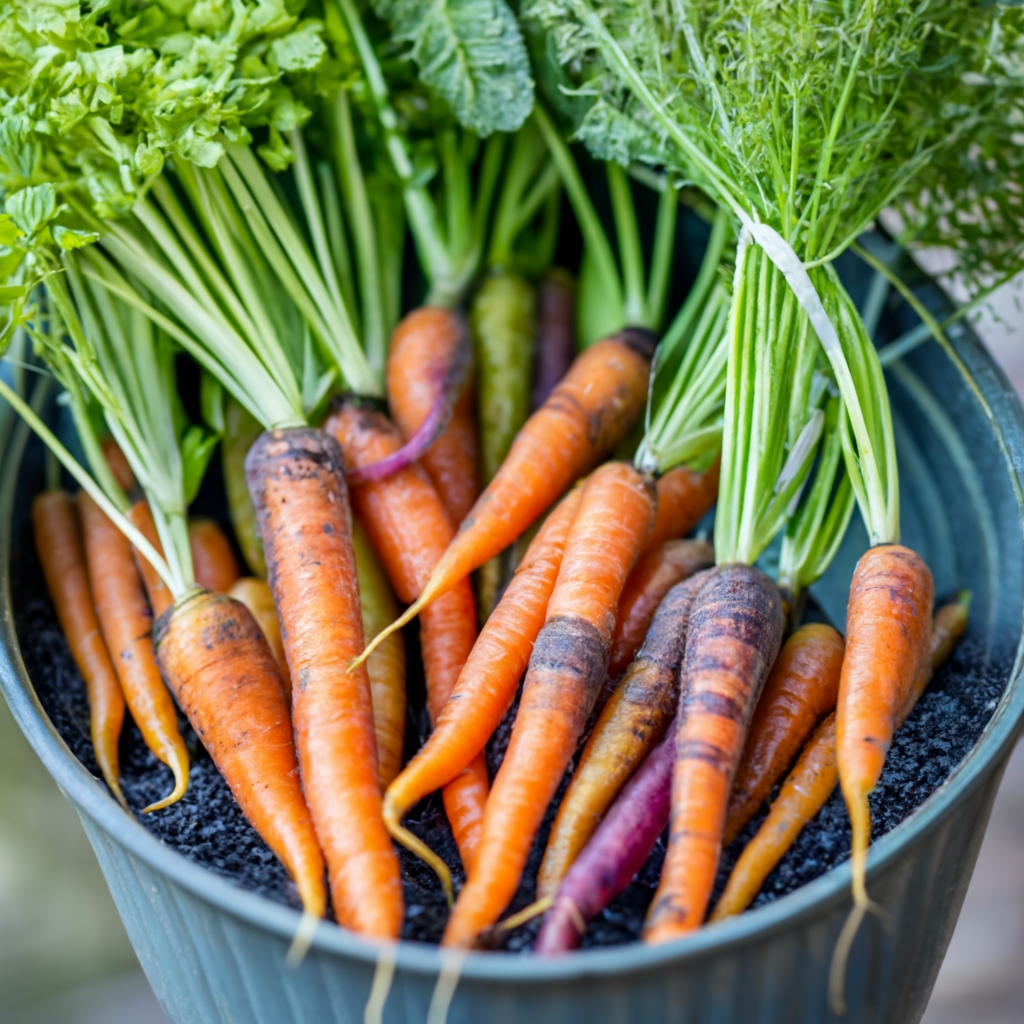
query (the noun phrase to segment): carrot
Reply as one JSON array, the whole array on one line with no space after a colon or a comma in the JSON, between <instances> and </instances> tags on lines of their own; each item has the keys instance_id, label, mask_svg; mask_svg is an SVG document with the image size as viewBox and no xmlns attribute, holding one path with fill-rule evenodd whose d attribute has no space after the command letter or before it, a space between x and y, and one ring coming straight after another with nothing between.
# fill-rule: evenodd
<instances>
[{"instance_id":1,"label":"carrot","mask_svg":"<svg viewBox=\"0 0 1024 1024\"><path fill-rule=\"evenodd\" d=\"M112 435L108 434L103 437L101 444L102 453L117 483L126 493L130 493L136 486L136 479L127 458Z\"/></svg>"},{"instance_id":2,"label":"carrot","mask_svg":"<svg viewBox=\"0 0 1024 1024\"><path fill-rule=\"evenodd\" d=\"M552 894L603 818L605 812L638 766L661 739L667 723L674 717L678 700L678 671L685 644L689 616L694 599L709 577L704 572L676 585L669 591L659 607L639 653L602 712L587 743L554 822L537 879L537 893L540 898Z\"/></svg>"},{"instance_id":3,"label":"carrot","mask_svg":"<svg viewBox=\"0 0 1024 1024\"><path fill-rule=\"evenodd\" d=\"M386 374L386 389L392 415L405 437L410 439L426 419L437 390L437 378L442 378L457 354L458 346L465 344L466 327L455 312L436 306L424 306L412 311L399 323L392 336ZM455 525L461 523L479 494L478 453L472 388L465 386L455 400L447 426L420 459Z\"/></svg>"},{"instance_id":4,"label":"carrot","mask_svg":"<svg viewBox=\"0 0 1024 1024\"><path fill-rule=\"evenodd\" d=\"M927 656L935 589L929 569L915 552L898 545L880 545L863 554L854 572L847 613L846 648L841 674L836 717L838 771L853 830L852 859L854 902L866 908L865 870L871 827L868 796L879 778L900 711Z\"/></svg>"},{"instance_id":5,"label":"carrot","mask_svg":"<svg viewBox=\"0 0 1024 1024\"><path fill-rule=\"evenodd\" d=\"M608 671L609 679L616 679L626 670L642 643L654 616L665 595L678 583L715 562L711 545L703 541L669 540L647 550L640 558L627 581L620 599L615 630L613 636Z\"/></svg>"},{"instance_id":6,"label":"carrot","mask_svg":"<svg viewBox=\"0 0 1024 1024\"><path fill-rule=\"evenodd\" d=\"M668 540L684 536L694 528L715 503L717 498L720 472L720 456L704 473L697 473L684 466L677 467L662 475L658 481L658 514L647 543L648 550Z\"/></svg>"},{"instance_id":7,"label":"carrot","mask_svg":"<svg viewBox=\"0 0 1024 1024\"><path fill-rule=\"evenodd\" d=\"M518 434L501 469L476 502L418 598L401 617L371 643L361 657L366 657L387 633L406 624L432 602L514 541L579 477L585 474L628 430L646 400L647 379L655 340L649 331L629 327L610 338L594 344L578 356L568 374Z\"/></svg>"},{"instance_id":8,"label":"carrot","mask_svg":"<svg viewBox=\"0 0 1024 1024\"><path fill-rule=\"evenodd\" d=\"M370 683L365 669L350 669L349 662L364 645L347 491L342 473L342 456L334 439L318 429L299 427L265 432L253 444L245 464L291 676L294 681L292 715L303 788L328 867L334 913L340 925L371 936L394 938L401 932L403 901L398 860L382 820Z\"/></svg>"},{"instance_id":9,"label":"carrot","mask_svg":"<svg viewBox=\"0 0 1024 1024\"><path fill-rule=\"evenodd\" d=\"M538 307L533 391L531 398L531 408L539 409L567 372L576 354L576 281L568 271L560 267L553 267L544 275L538 287L537 303Z\"/></svg>"},{"instance_id":10,"label":"carrot","mask_svg":"<svg viewBox=\"0 0 1024 1024\"><path fill-rule=\"evenodd\" d=\"M173 595L161 577L140 552L133 547L133 553L136 565L144 585L154 620L173 604ZM128 518L162 556L163 551L150 506L146 500L140 500L133 505L127 514Z\"/></svg>"},{"instance_id":11,"label":"carrot","mask_svg":"<svg viewBox=\"0 0 1024 1024\"><path fill-rule=\"evenodd\" d=\"M607 463L596 470L585 485L541 631L533 649L511 740L486 807L477 863L455 905L442 941L445 946L470 946L481 931L494 923L516 891L534 836L580 738L606 670L615 610L623 586L655 518L656 492L651 482L625 463Z\"/></svg>"},{"instance_id":12,"label":"carrot","mask_svg":"<svg viewBox=\"0 0 1024 1024\"><path fill-rule=\"evenodd\" d=\"M728 807L723 846L729 845L758 810L821 719L835 708L844 650L843 637L831 626L816 623L802 626L786 641L772 669L754 713Z\"/></svg>"},{"instance_id":13,"label":"carrot","mask_svg":"<svg viewBox=\"0 0 1024 1024\"><path fill-rule=\"evenodd\" d=\"M393 636L368 659L366 666L370 682L378 759L378 781L384 791L401 769L405 738L406 710L406 653L402 636ZM373 635L397 616L398 606L382 565L376 555L362 522L353 517L353 547L359 584L359 592L364 635Z\"/></svg>"},{"instance_id":14,"label":"carrot","mask_svg":"<svg viewBox=\"0 0 1024 1024\"><path fill-rule=\"evenodd\" d=\"M196 584L215 593L227 593L236 580L241 577L241 570L229 540L217 524L212 519L194 518L189 521L189 537Z\"/></svg>"},{"instance_id":15,"label":"carrot","mask_svg":"<svg viewBox=\"0 0 1024 1024\"><path fill-rule=\"evenodd\" d=\"M482 629L452 693L441 711L431 736L385 793L384 818L391 834L433 867L451 895L451 880L445 863L400 824L404 814L423 797L448 783L480 754L510 706L543 622L561 564L566 540L579 506L582 488L576 487L557 505L531 544L495 610Z\"/></svg>"},{"instance_id":16,"label":"carrot","mask_svg":"<svg viewBox=\"0 0 1024 1024\"><path fill-rule=\"evenodd\" d=\"M84 490L77 497L92 595L105 643L111 655L125 699L148 747L173 773L175 784L170 795L144 809L143 814L159 810L179 800L187 790L189 770L188 752L178 729L174 703L161 677L153 647L151 613L140 576L133 560L131 544Z\"/></svg>"},{"instance_id":17,"label":"carrot","mask_svg":"<svg viewBox=\"0 0 1024 1024\"><path fill-rule=\"evenodd\" d=\"M699 927L704 918L717 869L729 793L753 708L781 645L783 614L779 591L758 569L734 562L720 567L698 594L691 612L680 679L681 705L676 737L676 764L673 772L670 838L660 883L645 925L644 939L654 944L669 941Z\"/></svg>"},{"instance_id":18,"label":"carrot","mask_svg":"<svg viewBox=\"0 0 1024 1024\"><path fill-rule=\"evenodd\" d=\"M319 918L325 913L324 864L310 812L302 794L288 708L277 665L254 617L240 601L203 590L192 590L158 619L155 630L157 654L164 676L246 817L294 877L304 909Z\"/></svg>"},{"instance_id":19,"label":"carrot","mask_svg":"<svg viewBox=\"0 0 1024 1024\"><path fill-rule=\"evenodd\" d=\"M455 533L438 493L421 466L412 465L386 478L352 486L351 494L354 507L400 601L411 601L420 591ZM469 581L465 580L425 611L421 619L420 636L427 690L427 708L433 725L453 689L477 636L475 604ZM347 465L356 468L379 461L402 446L398 431L383 414L351 401L344 401L330 417L325 427L340 443ZM480 787L482 760L468 777L450 782L443 793L447 814L467 872L472 862L483 808L471 813L464 807L466 798L487 799Z\"/></svg>"},{"instance_id":20,"label":"carrot","mask_svg":"<svg viewBox=\"0 0 1024 1024\"><path fill-rule=\"evenodd\" d=\"M127 808L119 782L119 764L118 741L124 717L124 697L101 633L93 604L77 512L73 501L64 491L54 490L37 495L33 502L32 513L35 541L46 584L73 657L85 682L90 710L90 730L96 761L107 784L120 803Z\"/></svg>"},{"instance_id":21,"label":"carrot","mask_svg":"<svg viewBox=\"0 0 1024 1024\"><path fill-rule=\"evenodd\" d=\"M269 584L264 580L254 577L240 577L230 588L227 595L246 606L264 635L279 670L287 699L290 704L292 691L292 684L284 649L277 612Z\"/></svg>"},{"instance_id":22,"label":"carrot","mask_svg":"<svg viewBox=\"0 0 1024 1024\"><path fill-rule=\"evenodd\" d=\"M543 923L534 948L537 954L551 955L577 948L589 922L626 888L647 859L669 821L672 772L675 759L674 720L666 730L666 736L650 753L619 795L559 886Z\"/></svg>"},{"instance_id":23,"label":"carrot","mask_svg":"<svg viewBox=\"0 0 1024 1024\"><path fill-rule=\"evenodd\" d=\"M723 893L710 919L716 921L741 912L753 901L766 880L806 825L814 818L830 797L838 780L836 756L836 716L833 711L818 725L796 764L785 781L765 820L736 863ZM929 661L918 674L910 698L901 711L897 727L907 717L935 671L948 657L967 625L969 601L964 597L958 602L943 606L935 615Z\"/></svg>"}]
</instances>

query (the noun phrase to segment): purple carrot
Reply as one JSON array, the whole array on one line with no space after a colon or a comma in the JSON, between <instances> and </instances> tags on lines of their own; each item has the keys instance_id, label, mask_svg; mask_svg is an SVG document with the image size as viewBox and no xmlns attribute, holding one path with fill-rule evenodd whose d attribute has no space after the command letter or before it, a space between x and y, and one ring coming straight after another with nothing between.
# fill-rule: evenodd
<instances>
[{"instance_id":1,"label":"purple carrot","mask_svg":"<svg viewBox=\"0 0 1024 1024\"><path fill-rule=\"evenodd\" d=\"M669 821L673 767L675 762L675 722L674 718L668 725L664 739L648 756L634 776L623 789L589 842L570 869L556 892L553 904L545 918L535 946L535 953L552 955L578 948L588 923L625 889L646 860Z\"/></svg>"},{"instance_id":2,"label":"purple carrot","mask_svg":"<svg viewBox=\"0 0 1024 1024\"><path fill-rule=\"evenodd\" d=\"M565 375L576 354L575 310L576 302L576 284L572 275L564 268L554 267L545 274L538 287L537 347L534 368L534 385L531 400L532 411L538 409Z\"/></svg>"},{"instance_id":3,"label":"purple carrot","mask_svg":"<svg viewBox=\"0 0 1024 1024\"><path fill-rule=\"evenodd\" d=\"M430 383L438 390L425 419L404 445L389 456L361 468L346 470L346 479L350 485L385 479L418 461L444 431L451 417L453 409L465 384L471 363L471 354L468 331L463 330L451 362L443 372L436 371L430 374Z\"/></svg>"}]
</instances>

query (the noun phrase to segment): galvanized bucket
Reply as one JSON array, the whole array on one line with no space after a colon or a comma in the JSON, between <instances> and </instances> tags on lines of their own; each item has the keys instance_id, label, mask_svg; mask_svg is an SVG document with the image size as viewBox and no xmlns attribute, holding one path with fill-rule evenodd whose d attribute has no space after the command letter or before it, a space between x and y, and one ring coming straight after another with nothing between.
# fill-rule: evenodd
<instances>
[{"instance_id":1,"label":"galvanized bucket","mask_svg":"<svg viewBox=\"0 0 1024 1024\"><path fill-rule=\"evenodd\" d=\"M1024 417L1016 396L973 334L963 327L954 333L963 370L935 347L916 352L889 372L902 465L904 540L928 558L939 594L963 586L973 590L971 633L986 649L1010 650L1014 669L1001 701L973 753L916 813L871 848L868 888L886 916L869 918L855 942L848 970L848 1014L837 1019L827 1007L827 973L836 939L850 909L850 871L843 865L783 899L664 947L627 946L587 951L553 961L511 954L473 952L459 961L420 944L372 945L326 922L320 925L302 965L287 969L284 960L299 923L299 914L232 885L167 848L124 812L69 751L41 708L20 658L10 605L9 566L13 512L31 497L17 486L25 435L11 443L0 488L0 686L22 730L82 819L138 957L168 1017L175 1024L320 1024L382 1020L391 1024L520 1024L631 1024L638 1021L791 1024L839 1019L866 1024L910 1024L921 1017L960 910L1002 772L1021 727L1024 699L1019 683L1024 577L1022 470L1024 466ZM837 622L842 620L850 574L864 539L854 531L815 596Z\"/></svg>"}]
</instances>

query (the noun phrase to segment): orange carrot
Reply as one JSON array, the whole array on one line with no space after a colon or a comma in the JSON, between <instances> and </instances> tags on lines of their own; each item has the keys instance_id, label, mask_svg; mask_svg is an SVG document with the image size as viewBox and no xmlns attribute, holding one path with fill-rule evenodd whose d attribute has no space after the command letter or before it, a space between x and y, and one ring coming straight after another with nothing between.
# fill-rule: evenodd
<instances>
[{"instance_id":1,"label":"orange carrot","mask_svg":"<svg viewBox=\"0 0 1024 1024\"><path fill-rule=\"evenodd\" d=\"M453 692L440 713L431 736L389 788L384 799L384 819L392 835L434 868L451 897L451 882L447 867L424 843L400 826L401 818L417 801L446 784L479 756L511 704L523 673L526 669L534 643L544 623L545 614L562 561L564 546L579 506L582 488L576 487L557 505L531 544L497 606L480 633Z\"/></svg>"},{"instance_id":2,"label":"orange carrot","mask_svg":"<svg viewBox=\"0 0 1024 1024\"><path fill-rule=\"evenodd\" d=\"M214 521L203 518L194 518L189 521L189 538L196 584L215 593L228 593L234 583L241 575L241 570L228 538Z\"/></svg>"},{"instance_id":3,"label":"orange carrot","mask_svg":"<svg viewBox=\"0 0 1024 1024\"><path fill-rule=\"evenodd\" d=\"M854 897L857 905L866 908L865 870L871 827L868 797L881 773L899 713L928 654L934 590L931 573L917 553L898 545L881 545L868 550L859 561L852 580L847 615L846 649L842 668L836 718L838 771L853 830L852 864Z\"/></svg>"},{"instance_id":4,"label":"orange carrot","mask_svg":"<svg viewBox=\"0 0 1024 1024\"><path fill-rule=\"evenodd\" d=\"M247 818L294 877L305 911L320 918L325 911L324 863L310 813L302 794L288 708L277 665L254 618L240 601L203 590L192 590L158 619L155 630L158 661L177 699Z\"/></svg>"},{"instance_id":5,"label":"orange carrot","mask_svg":"<svg viewBox=\"0 0 1024 1024\"><path fill-rule=\"evenodd\" d=\"M118 740L124 717L124 698L98 623L91 595L77 511L72 500L64 491L56 490L40 494L33 500L32 515L36 547L49 593L72 654L85 682L90 710L90 730L96 761L107 784L120 803L127 807L119 782Z\"/></svg>"},{"instance_id":6,"label":"orange carrot","mask_svg":"<svg viewBox=\"0 0 1024 1024\"><path fill-rule=\"evenodd\" d=\"M148 747L173 773L176 785L168 796L144 809L145 814L165 807L181 799L188 785L189 763L187 749L178 729L174 703L161 677L153 647L151 613L140 576L133 560L131 544L84 490L77 498L93 600L107 648L111 655L125 699Z\"/></svg>"},{"instance_id":7,"label":"orange carrot","mask_svg":"<svg viewBox=\"0 0 1024 1024\"><path fill-rule=\"evenodd\" d=\"M466 328L458 314L440 307L424 306L414 310L401 321L392 335L386 373L386 387L391 413L406 439L413 435L426 418L437 393L436 381L444 376L459 346L466 343ZM454 525L461 523L479 494L479 458L472 388L464 385L453 406L448 424L420 460L443 502Z\"/></svg>"},{"instance_id":8,"label":"orange carrot","mask_svg":"<svg viewBox=\"0 0 1024 1024\"><path fill-rule=\"evenodd\" d=\"M719 491L720 455L704 473L697 473L683 466L676 467L658 478L658 515L647 543L648 551L667 540L685 536L694 528L715 503Z\"/></svg>"},{"instance_id":9,"label":"orange carrot","mask_svg":"<svg viewBox=\"0 0 1024 1024\"><path fill-rule=\"evenodd\" d=\"M758 810L821 719L835 708L844 651L843 637L831 626L815 623L802 626L785 643L772 669L754 713L728 807L723 846L729 845Z\"/></svg>"},{"instance_id":10,"label":"orange carrot","mask_svg":"<svg viewBox=\"0 0 1024 1024\"><path fill-rule=\"evenodd\" d=\"M757 833L744 850L733 869L724 892L710 919L716 921L741 912L753 901L766 880L806 825L815 817L834 791L837 782L835 713L831 713L819 724L781 790ZM929 661L918 675L908 701L901 712L897 727L906 718L936 670L949 656L967 624L969 601L963 598L958 602L944 606L935 615Z\"/></svg>"},{"instance_id":11,"label":"orange carrot","mask_svg":"<svg viewBox=\"0 0 1024 1024\"><path fill-rule=\"evenodd\" d=\"M398 629L516 539L578 478L583 475L626 434L646 400L647 382L654 340L649 331L629 328L588 348L576 358L569 372L518 434L500 471L486 488L460 526L458 534L433 571L421 594L402 616L368 646L364 659L387 632Z\"/></svg>"},{"instance_id":12,"label":"orange carrot","mask_svg":"<svg viewBox=\"0 0 1024 1024\"><path fill-rule=\"evenodd\" d=\"M597 469L586 483L565 549L558 577L531 657L510 744L486 807L477 863L455 905L444 934L443 945L461 947L470 946L482 930L493 924L516 892L533 839L578 742L605 674L616 608L623 585L654 522L657 495L652 483L627 464L612 462Z\"/></svg>"},{"instance_id":13,"label":"orange carrot","mask_svg":"<svg viewBox=\"0 0 1024 1024\"><path fill-rule=\"evenodd\" d=\"M350 661L363 647L363 634L348 499L337 442L323 431L305 427L264 432L253 445L245 463L291 676L294 681L292 715L303 787L328 867L335 916L342 926L373 937L396 938L402 928L403 900L398 861L382 819L370 685L365 669L350 669Z\"/></svg>"},{"instance_id":14,"label":"orange carrot","mask_svg":"<svg viewBox=\"0 0 1024 1024\"><path fill-rule=\"evenodd\" d=\"M135 476L125 455L112 435L108 434L103 437L101 443L102 453L117 483L126 493L130 493L135 487L136 483Z\"/></svg>"},{"instance_id":15,"label":"orange carrot","mask_svg":"<svg viewBox=\"0 0 1024 1024\"><path fill-rule=\"evenodd\" d=\"M615 630L613 636L608 671L609 679L616 679L626 670L642 643L656 611L667 593L678 583L696 572L713 564L714 556L711 545L704 541L670 540L649 548L641 557L627 580L620 599Z\"/></svg>"},{"instance_id":16,"label":"orange carrot","mask_svg":"<svg viewBox=\"0 0 1024 1024\"><path fill-rule=\"evenodd\" d=\"M137 549L133 548L134 559L145 588L154 619L158 617L173 604L173 595L160 576L147 560ZM162 556L163 550L148 501L140 500L133 505L127 514L128 518Z\"/></svg>"},{"instance_id":17,"label":"orange carrot","mask_svg":"<svg viewBox=\"0 0 1024 1024\"><path fill-rule=\"evenodd\" d=\"M271 590L267 582L256 577L240 577L231 587L228 592L229 596L245 605L257 623L266 640L279 670L287 700L290 705L292 685L276 610Z\"/></svg>"},{"instance_id":18,"label":"orange carrot","mask_svg":"<svg viewBox=\"0 0 1024 1024\"><path fill-rule=\"evenodd\" d=\"M396 635L389 638L366 662L371 689L378 758L378 779L381 790L385 790L401 769L405 738L406 714L406 658L405 645L401 636ZM361 521L353 517L353 547L357 570L364 635L373 635L397 616L398 606L385 573Z\"/></svg>"},{"instance_id":19,"label":"orange carrot","mask_svg":"<svg viewBox=\"0 0 1024 1024\"><path fill-rule=\"evenodd\" d=\"M412 464L389 477L352 486L353 505L400 601L411 601L420 592L455 532L435 488L421 467ZM464 580L422 614L420 635L427 689L427 709L434 724L451 693L476 639L476 607L469 581ZM376 462L399 449L402 442L396 428L380 413L351 401L344 401L331 416L324 428L340 442L347 465L356 469ZM465 807L466 799L486 800L480 781L487 781L481 755L480 762L466 777L454 779L445 787L444 799L449 821L467 872L473 862L483 803L473 812Z\"/></svg>"},{"instance_id":20,"label":"orange carrot","mask_svg":"<svg viewBox=\"0 0 1024 1024\"><path fill-rule=\"evenodd\" d=\"M741 563L720 566L699 593L691 611L680 679L681 705L676 735L676 762L673 774L669 844L659 886L645 926L644 939L658 944L682 936L703 923L717 868L729 793L755 703L781 645L783 614L779 591L759 570Z\"/></svg>"},{"instance_id":21,"label":"orange carrot","mask_svg":"<svg viewBox=\"0 0 1024 1024\"><path fill-rule=\"evenodd\" d=\"M639 653L602 712L581 755L575 773L554 821L537 880L537 897L551 896L598 826L617 795L657 743L676 712L678 701L678 669L685 645L689 615L695 598L710 574L704 572L674 586L662 600Z\"/></svg>"}]
</instances>

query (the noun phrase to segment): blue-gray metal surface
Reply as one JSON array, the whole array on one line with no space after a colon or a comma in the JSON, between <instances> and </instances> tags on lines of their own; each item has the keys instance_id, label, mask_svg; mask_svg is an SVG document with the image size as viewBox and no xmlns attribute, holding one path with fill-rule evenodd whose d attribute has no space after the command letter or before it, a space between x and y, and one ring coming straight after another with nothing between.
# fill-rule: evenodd
<instances>
[{"instance_id":1,"label":"blue-gray metal surface","mask_svg":"<svg viewBox=\"0 0 1024 1024\"><path fill-rule=\"evenodd\" d=\"M838 1019L827 1009L826 980L834 943L850 909L848 868L844 865L773 903L664 947L629 946L587 951L549 962L513 954L475 953L465 958L447 1015L448 1024L699 1022L703 1024L805 1024L842 1019L853 1024L913 1024L922 1015L965 894L1001 774L1024 719L1024 694L1018 684L1024 595L1021 476L1024 465L1024 416L1006 380L968 329L959 329L956 342L967 376L933 345L914 353L889 374L902 460L904 539L934 566L938 593L965 586L974 592L971 630L994 650L1015 652L1011 682L975 750L918 812L871 847L868 888L887 916L869 918L855 941L848 972L848 1014ZM365 1016L390 1024L425 1024L443 962L438 949L412 943L376 947L324 922L301 966L288 970L284 961L300 915L212 875L165 846L119 808L69 751L41 709L19 656L10 604L8 555L22 442L12 442L0 484L0 686L27 738L79 812L144 970L173 1024L327 1024L362 1021L375 976L387 997L382 1016ZM864 540L854 528L815 596L841 622L850 575ZM428 1024L441 1024L445 1014L435 1011Z\"/></svg>"}]
</instances>

